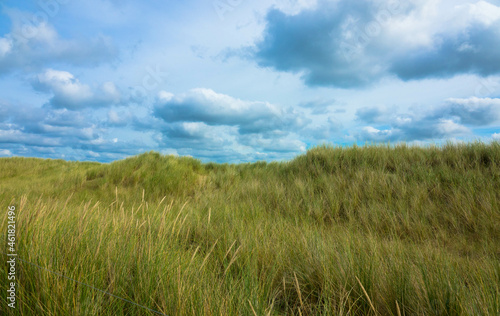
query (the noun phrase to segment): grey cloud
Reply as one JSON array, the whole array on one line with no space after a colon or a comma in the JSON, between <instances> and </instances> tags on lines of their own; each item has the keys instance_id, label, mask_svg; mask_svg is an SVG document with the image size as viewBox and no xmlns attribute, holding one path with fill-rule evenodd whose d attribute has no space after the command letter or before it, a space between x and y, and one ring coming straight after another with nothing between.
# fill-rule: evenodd
<instances>
[{"instance_id":1,"label":"grey cloud","mask_svg":"<svg viewBox=\"0 0 500 316\"><path fill-rule=\"evenodd\" d=\"M86 114L65 110L57 110L45 108L37 108L29 106L24 106L20 107L5 103L4 108L8 110L9 115L0 120L0 143L5 144L21 144L27 146L50 147L72 147L83 141L90 141L98 138L102 131L93 123L87 112Z\"/></svg>"},{"instance_id":2,"label":"grey cloud","mask_svg":"<svg viewBox=\"0 0 500 316\"><path fill-rule=\"evenodd\" d=\"M356 118L369 124L378 123L384 122L383 121L387 114L383 109L376 107L363 107L365 108L361 108L356 111Z\"/></svg>"},{"instance_id":3,"label":"grey cloud","mask_svg":"<svg viewBox=\"0 0 500 316\"><path fill-rule=\"evenodd\" d=\"M357 117L367 124L383 124L383 127L366 126L356 133L359 140L378 141L406 141L440 139L462 136L471 134L471 127L485 127L500 123L500 99L496 98L482 98L473 97L466 99L449 99L442 105L421 115L414 112L402 114L395 113L391 114L387 111L376 108L364 108L357 111Z\"/></svg>"},{"instance_id":4,"label":"grey cloud","mask_svg":"<svg viewBox=\"0 0 500 316\"><path fill-rule=\"evenodd\" d=\"M339 0L334 2L319 0L316 8L304 10L297 14L286 14L276 9L271 9L265 18L266 26L261 40L257 41L255 46L231 53L255 60L259 66L272 68L276 70L300 74L305 83L310 86L329 86L345 88L354 88L370 85L386 76L396 76L403 80L415 80L427 78L447 78L461 74L476 74L482 76L500 74L500 32L500 19L484 21L471 15L468 10L457 10L456 19L468 19L469 23L463 23L458 31L450 27L437 34L420 29L416 25L405 34L392 32L399 26L390 25L396 20L400 23L403 18L418 16L416 12L421 13L423 4L400 1L385 2L364 0L360 1ZM412 38L414 32L429 32L426 36L430 37L431 45L407 45ZM490 3L482 2L478 4L479 10L488 10L487 5L497 8Z\"/></svg>"},{"instance_id":5,"label":"grey cloud","mask_svg":"<svg viewBox=\"0 0 500 316\"><path fill-rule=\"evenodd\" d=\"M175 139L185 141L197 142L202 143L209 140L213 143L219 143L219 145L223 145L225 143L223 135L226 134L231 129L233 133L237 131L233 128L230 128L222 126L211 126L201 122L177 122L170 124L166 124L162 130L163 133L171 139Z\"/></svg>"},{"instance_id":6,"label":"grey cloud","mask_svg":"<svg viewBox=\"0 0 500 316\"><path fill-rule=\"evenodd\" d=\"M89 123L88 123L87 118L83 113L79 112L71 111L64 109L61 110L47 111L44 121L48 125L60 127L66 127L81 128L88 127Z\"/></svg>"},{"instance_id":7,"label":"grey cloud","mask_svg":"<svg viewBox=\"0 0 500 316\"><path fill-rule=\"evenodd\" d=\"M299 129L307 124L309 120L304 118L297 112L291 109L286 109L264 102L254 102L241 100L225 95L217 93L209 89L193 89L189 93L179 96L169 96L159 100L154 110L154 115L168 123L183 122L202 122L205 124L215 126L219 125L236 126L241 134L250 133L264 132L275 130L288 130Z\"/></svg>"},{"instance_id":8,"label":"grey cloud","mask_svg":"<svg viewBox=\"0 0 500 316\"><path fill-rule=\"evenodd\" d=\"M165 92L161 92L152 114L162 121L155 125L160 134L157 141L163 146L176 149L179 154L187 154L206 159L221 159L223 153L227 153L233 161L249 161L257 159L264 159L281 154L297 153L305 150L305 145L297 134L305 129L311 120L303 118L303 114L290 108L284 108L265 102L245 101L222 94L217 93L209 89L194 89L185 94L176 96Z\"/></svg>"},{"instance_id":9,"label":"grey cloud","mask_svg":"<svg viewBox=\"0 0 500 316\"><path fill-rule=\"evenodd\" d=\"M377 71L369 71L364 62L352 63L346 63L344 52L341 48L343 41L341 34L343 25L350 16L354 15L360 19L367 20L372 9L371 5L360 5L352 2L344 1L334 4L329 4L325 2L321 2L316 10L307 10L295 15L287 15L276 9L270 10L266 17L267 24L262 41L258 42L255 48L250 50L253 57L261 67L272 67L277 70L295 73L301 73L306 84L313 86L324 86L333 85L341 87L352 87L365 85L381 76Z\"/></svg>"},{"instance_id":10,"label":"grey cloud","mask_svg":"<svg viewBox=\"0 0 500 316\"><path fill-rule=\"evenodd\" d=\"M457 36L442 34L437 35L434 41L436 43L432 48L415 50L407 52L403 55L397 56L392 62L390 71L403 80L409 80L429 78L448 78L460 74L476 74L482 76L488 76L500 73L500 35L497 30L500 29L500 21L488 26L477 23L465 29Z\"/></svg>"},{"instance_id":11,"label":"grey cloud","mask_svg":"<svg viewBox=\"0 0 500 316\"><path fill-rule=\"evenodd\" d=\"M481 98L473 97L466 99L449 99L445 107L436 111L435 115L438 116L459 117L461 124L476 126L486 126L498 122L500 119L500 98Z\"/></svg>"},{"instance_id":12,"label":"grey cloud","mask_svg":"<svg viewBox=\"0 0 500 316\"><path fill-rule=\"evenodd\" d=\"M97 160L105 162L123 158L129 155L134 155L152 149L141 141L121 141L117 139L106 139L106 130L99 126L99 122L94 119L90 111L81 112L69 111L65 109L37 108L24 106L18 107L8 104L3 104L10 115L0 118L0 147L4 148L14 155L54 158L61 158L73 160Z\"/></svg>"},{"instance_id":13,"label":"grey cloud","mask_svg":"<svg viewBox=\"0 0 500 316\"><path fill-rule=\"evenodd\" d=\"M29 146L50 147L58 147L62 145L62 143L60 139L47 138L40 135L24 133L19 130L0 130L0 144L21 144Z\"/></svg>"},{"instance_id":14,"label":"grey cloud","mask_svg":"<svg viewBox=\"0 0 500 316\"><path fill-rule=\"evenodd\" d=\"M364 127L357 135L357 139L366 141L383 142L392 141L390 142L401 141L409 142L411 141L434 140L452 138L467 135L471 133L470 129L451 120L442 119L437 121L422 121L418 120L414 121L406 122L402 124L395 124L388 129L378 129L371 126Z\"/></svg>"},{"instance_id":15,"label":"grey cloud","mask_svg":"<svg viewBox=\"0 0 500 316\"><path fill-rule=\"evenodd\" d=\"M237 128L228 126L213 126L198 122L177 122L165 124L160 130L161 134L157 136L157 141L161 147L174 149L181 155L188 155L205 159L218 161L223 160L223 156L227 158L232 157L237 160L245 159L242 153L242 147L237 138L238 134Z\"/></svg>"}]
</instances>

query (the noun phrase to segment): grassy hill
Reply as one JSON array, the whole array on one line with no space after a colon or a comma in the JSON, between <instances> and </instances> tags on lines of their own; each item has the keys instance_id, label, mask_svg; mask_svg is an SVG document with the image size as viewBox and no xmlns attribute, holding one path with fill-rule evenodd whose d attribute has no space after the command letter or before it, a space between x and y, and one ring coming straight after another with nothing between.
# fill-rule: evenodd
<instances>
[{"instance_id":1,"label":"grassy hill","mask_svg":"<svg viewBox=\"0 0 500 316\"><path fill-rule=\"evenodd\" d=\"M7 213L9 204L16 207L16 248L19 259L16 268L18 287L15 313L2 302L0 314L31 315L157 315L144 307L169 315L500 315L500 143L475 143L431 148L374 146L345 148L317 147L289 162L241 164L204 164L192 158L165 156L152 152L108 164L24 158L0 158L0 228L7 246ZM0 265L0 293L7 293L7 264ZM142 306L121 300L86 285L101 289ZM54 274L39 267L56 272L81 283ZM10 259L1 252L1 261Z\"/></svg>"}]
</instances>

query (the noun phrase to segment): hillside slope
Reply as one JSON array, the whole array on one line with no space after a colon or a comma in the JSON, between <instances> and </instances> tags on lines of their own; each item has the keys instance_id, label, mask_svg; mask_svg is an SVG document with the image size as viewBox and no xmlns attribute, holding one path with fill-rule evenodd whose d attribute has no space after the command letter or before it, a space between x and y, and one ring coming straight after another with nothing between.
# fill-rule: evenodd
<instances>
[{"instance_id":1,"label":"hillside slope","mask_svg":"<svg viewBox=\"0 0 500 316\"><path fill-rule=\"evenodd\" d=\"M500 315L500 143L475 143L431 148L374 146L342 148L325 146L314 148L288 162L240 164L204 164L193 158L166 156L151 152L108 164L73 162L24 158L0 158L0 207L5 211L10 204L17 207L17 251L19 258L168 315L403 315ZM75 314L124 315L155 315L151 311L25 263L18 262L18 300L15 315L56 315ZM7 215L0 219L2 232L7 236ZM0 291L7 293L7 282L0 282ZM0 274L6 275L6 265L1 265ZM0 312L11 312L3 303Z\"/></svg>"}]
</instances>

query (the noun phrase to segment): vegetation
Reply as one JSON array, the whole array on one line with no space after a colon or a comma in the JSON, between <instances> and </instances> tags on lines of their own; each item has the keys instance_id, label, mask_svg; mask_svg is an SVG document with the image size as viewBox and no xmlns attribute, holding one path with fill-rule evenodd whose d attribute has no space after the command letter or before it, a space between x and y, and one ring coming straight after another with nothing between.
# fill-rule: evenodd
<instances>
[{"instance_id":1,"label":"vegetation","mask_svg":"<svg viewBox=\"0 0 500 316\"><path fill-rule=\"evenodd\" d=\"M16 205L17 254L19 258L82 283L59 276L23 261L17 261L18 288L15 313L3 302L0 306L0 314L31 315L156 315L151 311L85 285L89 285L167 315L500 315L500 143L448 144L442 147L374 146L339 148L328 146L317 147L291 161L231 165L200 162L192 158L180 158L151 152L109 164L18 158L0 159L0 207L4 211L0 219L5 245L7 241L7 207ZM7 292L7 255L1 252L0 291L4 298Z\"/></svg>"}]
</instances>

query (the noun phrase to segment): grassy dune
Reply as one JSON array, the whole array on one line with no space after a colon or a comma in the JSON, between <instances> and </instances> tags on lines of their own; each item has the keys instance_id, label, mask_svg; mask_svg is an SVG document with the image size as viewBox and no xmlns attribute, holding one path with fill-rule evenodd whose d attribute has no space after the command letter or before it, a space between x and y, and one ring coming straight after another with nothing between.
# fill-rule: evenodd
<instances>
[{"instance_id":1,"label":"grassy dune","mask_svg":"<svg viewBox=\"0 0 500 316\"><path fill-rule=\"evenodd\" d=\"M0 219L3 242L7 244L7 206L17 206L17 251L19 258L168 315L500 315L500 143L475 143L431 148L373 146L343 148L317 147L289 162L229 165L225 164L203 164L194 159L163 156L152 152L109 164L88 163L20 158L0 159ZM18 282L16 315L156 315L151 311L56 275L24 262L17 262ZM0 291L3 298L7 290L6 263L0 265ZM2 298L0 315L13 313ZM2 252L1 259L5 263L9 258Z\"/></svg>"}]
</instances>

